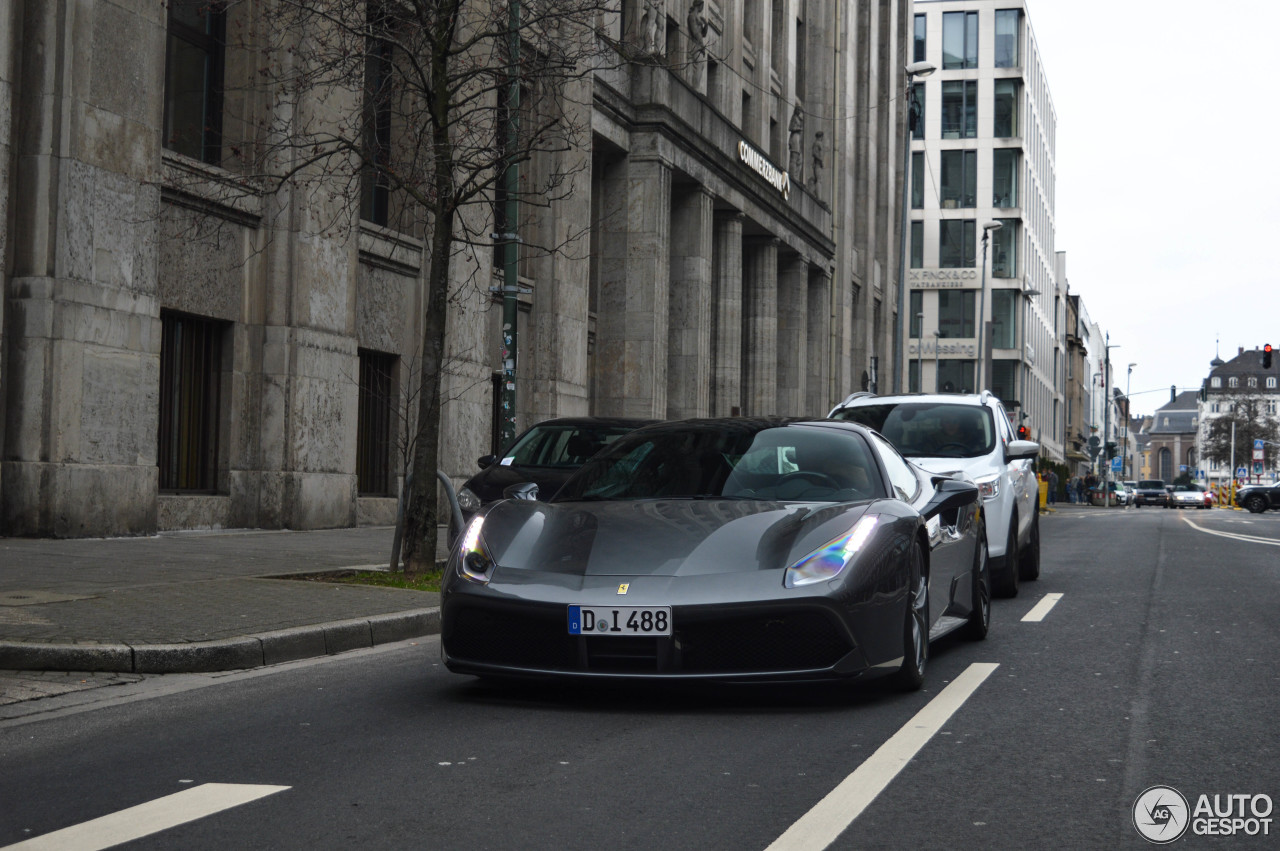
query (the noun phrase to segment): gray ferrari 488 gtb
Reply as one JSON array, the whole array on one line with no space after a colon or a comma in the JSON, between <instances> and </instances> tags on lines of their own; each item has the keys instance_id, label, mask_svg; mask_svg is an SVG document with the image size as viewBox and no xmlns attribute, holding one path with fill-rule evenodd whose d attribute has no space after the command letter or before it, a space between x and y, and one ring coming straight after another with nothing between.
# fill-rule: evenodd
<instances>
[{"instance_id":1,"label":"gray ferrari 488 gtb","mask_svg":"<svg viewBox=\"0 0 1280 851\"><path fill-rule=\"evenodd\" d=\"M659 423L625 435L578 470L550 501L514 498L491 504L474 517L453 546L443 582L441 655L451 671L484 676L763 681L816 680L891 674L906 688L920 687L931 640L960 627L976 640L985 637L990 620L990 588L978 488L969 481L932 475L908 462L879 434L850 422L743 418Z\"/></svg>"}]
</instances>

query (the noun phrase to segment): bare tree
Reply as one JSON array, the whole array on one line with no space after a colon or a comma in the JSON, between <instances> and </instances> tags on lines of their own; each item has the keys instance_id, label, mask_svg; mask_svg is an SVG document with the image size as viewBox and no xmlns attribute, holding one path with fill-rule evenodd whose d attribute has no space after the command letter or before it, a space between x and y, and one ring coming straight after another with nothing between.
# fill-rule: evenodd
<instances>
[{"instance_id":1,"label":"bare tree","mask_svg":"<svg viewBox=\"0 0 1280 851\"><path fill-rule=\"evenodd\" d=\"M1266 401L1262 397L1241 394L1215 398L1222 412L1214 417L1208 424L1202 446L1202 456L1204 460L1216 462L1222 465L1229 465L1234 458L1237 465L1252 468L1251 454L1254 440L1261 439L1272 445L1280 441L1280 426L1275 415L1266 413ZM1268 458L1273 458L1274 447L1264 444ZM1270 469L1272 465L1268 462L1265 469ZM1234 445L1232 442L1234 424Z\"/></svg>"},{"instance_id":2,"label":"bare tree","mask_svg":"<svg viewBox=\"0 0 1280 851\"><path fill-rule=\"evenodd\" d=\"M563 199L572 190L574 173L589 169L590 155L564 156L569 151L590 151L591 74L603 64L625 60L620 40L605 35L618 32L618 0L262 0L243 4L232 1L226 7L242 6L236 30L227 32L228 45L260 60L250 73L241 73L243 91L228 94L228 115L236 105L242 112L227 128L229 167L245 178L227 192L290 190L307 194L308 228L332 234L371 215L425 243L426 300L417 355L416 413L403 419L414 431L402 439L411 473L403 542L405 570L413 573L433 565L440 512L436 477L444 383L450 368L448 338L450 309L459 299L489 292L494 235L513 230L501 212L514 191L522 215ZM558 251L581 235L560 233L539 243L525 240L519 252ZM512 166L522 168L518 185L504 181Z\"/></svg>"}]
</instances>

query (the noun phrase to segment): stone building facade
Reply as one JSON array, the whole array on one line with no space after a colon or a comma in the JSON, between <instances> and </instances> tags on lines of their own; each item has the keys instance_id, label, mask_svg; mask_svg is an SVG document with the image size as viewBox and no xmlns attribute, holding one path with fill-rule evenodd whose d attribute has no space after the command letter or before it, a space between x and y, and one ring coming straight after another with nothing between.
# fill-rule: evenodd
<instances>
[{"instance_id":1,"label":"stone building facade","mask_svg":"<svg viewBox=\"0 0 1280 851\"><path fill-rule=\"evenodd\" d=\"M0 6L0 197L4 300L0 363L0 534L61 536L137 534L184 528L320 528L392 522L401 481L404 424L398 414L411 387L430 256L420 236L381 224L376 187L256 192L208 150L234 141L266 105L238 85L264 58L227 52L225 35L241 16L268 9L272 0L233 4L218 22L155 0L95 0L91 2L19 2ZM824 414L835 400L876 381L880 363L888 363L894 311L909 14L906 0L845 3L838 0L619 0L602 24L633 49L633 62L595 72L578 96L590 113L591 149L564 152L582 166L573 193L521 226L567 241L567 249L523 262L516 405L518 429L552 416L593 414L668 417L741 414ZM502 305L484 288L462 288L450 308L440 465L459 484L492 447ZM286 119L312 123L360 103L304 94ZM223 76L193 101L179 61L194 54ZM220 136L211 140L207 121L185 136L180 118L192 109L217 110ZM472 259L483 278L493 271L492 259L479 250Z\"/></svg>"}]
</instances>

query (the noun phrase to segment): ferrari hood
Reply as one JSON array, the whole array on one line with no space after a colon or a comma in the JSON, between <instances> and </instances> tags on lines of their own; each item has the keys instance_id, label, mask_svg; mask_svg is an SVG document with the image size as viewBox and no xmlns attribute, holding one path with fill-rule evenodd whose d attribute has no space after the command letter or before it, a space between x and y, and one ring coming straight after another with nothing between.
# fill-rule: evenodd
<instances>
[{"instance_id":1,"label":"ferrari hood","mask_svg":"<svg viewBox=\"0 0 1280 851\"><path fill-rule=\"evenodd\" d=\"M832 504L761 502L744 500L684 499L555 503L509 500L496 504L485 517L481 534L491 557L501 567L590 576L678 576L783 569L830 540L849 531L868 508L868 502Z\"/></svg>"}]
</instances>

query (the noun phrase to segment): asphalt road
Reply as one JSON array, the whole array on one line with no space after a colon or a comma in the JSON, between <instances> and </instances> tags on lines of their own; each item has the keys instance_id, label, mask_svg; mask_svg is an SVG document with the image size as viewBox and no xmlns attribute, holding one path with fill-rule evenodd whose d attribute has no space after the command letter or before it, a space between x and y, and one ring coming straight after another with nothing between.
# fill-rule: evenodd
<instances>
[{"instance_id":1,"label":"asphalt road","mask_svg":"<svg viewBox=\"0 0 1280 851\"><path fill-rule=\"evenodd\" d=\"M406 848L789 849L826 847L823 831L834 830L831 848L1147 848L1131 821L1135 799L1152 785L1171 785L1195 807L1200 794L1280 797L1279 675L1273 662L1280 595L1280 515L1223 511L1063 510L1042 518L1043 576L1012 600L997 600L988 641L945 640L934 646L925 691L904 696L873 685L845 688L490 688L440 668L434 639L244 673L168 676L35 702L29 715L0 724L0 847L48 834L53 847L73 847L74 827L101 817L84 834L133 836L147 818L175 825L133 843L130 848ZM1270 836L1183 836L1186 847L1275 847ZM952 684L973 692L955 700Z\"/></svg>"}]
</instances>

